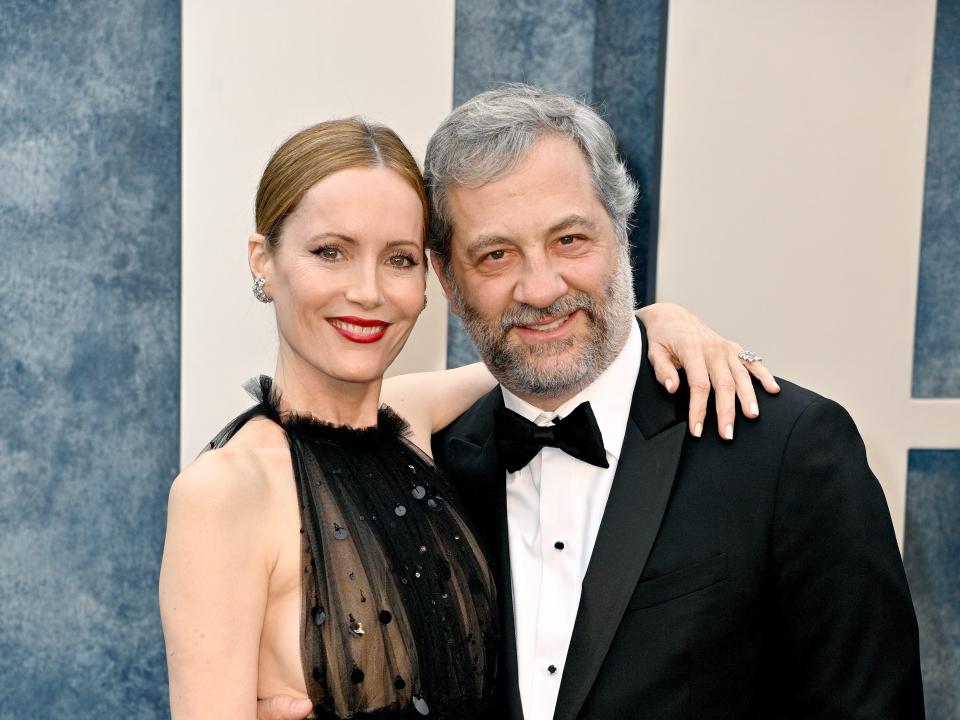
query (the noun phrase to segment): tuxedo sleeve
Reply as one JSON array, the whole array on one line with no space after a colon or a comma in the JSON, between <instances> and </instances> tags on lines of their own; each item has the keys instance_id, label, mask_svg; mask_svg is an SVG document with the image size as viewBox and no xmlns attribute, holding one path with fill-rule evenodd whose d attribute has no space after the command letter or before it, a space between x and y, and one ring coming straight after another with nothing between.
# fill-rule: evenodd
<instances>
[{"instance_id":1,"label":"tuxedo sleeve","mask_svg":"<svg viewBox=\"0 0 960 720\"><path fill-rule=\"evenodd\" d=\"M820 397L806 408L794 425L784 453L778 481L773 533L778 654L782 659L783 693L792 718L883 718L888 720L924 718L916 618L884 493L868 467L864 446L852 419L840 405Z\"/></svg>"}]
</instances>

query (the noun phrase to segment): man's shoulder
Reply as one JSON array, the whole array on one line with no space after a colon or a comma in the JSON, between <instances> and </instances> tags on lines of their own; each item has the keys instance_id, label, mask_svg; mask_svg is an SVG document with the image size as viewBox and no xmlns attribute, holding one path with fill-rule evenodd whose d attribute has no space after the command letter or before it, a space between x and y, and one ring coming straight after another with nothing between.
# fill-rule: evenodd
<instances>
[{"instance_id":1,"label":"man's shoulder","mask_svg":"<svg viewBox=\"0 0 960 720\"><path fill-rule=\"evenodd\" d=\"M777 395L767 394L755 380L755 388L761 413L757 419L749 419L738 410L734 440L730 449L734 455L751 459L766 458L780 466L784 463L790 464L810 452L827 453L841 452L860 456L864 451L863 442L856 424L848 411L839 403L811 389L778 377L777 382L781 389ZM707 417L716 411L711 400ZM716 441L719 446L726 446L726 441Z\"/></svg>"},{"instance_id":2,"label":"man's shoulder","mask_svg":"<svg viewBox=\"0 0 960 720\"><path fill-rule=\"evenodd\" d=\"M775 377L781 391L775 395L767 394L758 380L752 378L754 388L761 410L761 415L773 416L785 420L794 420L798 417L814 403L826 399L821 395L813 390L786 379Z\"/></svg>"},{"instance_id":3,"label":"man's shoulder","mask_svg":"<svg viewBox=\"0 0 960 720\"><path fill-rule=\"evenodd\" d=\"M432 440L436 456L436 450L439 445L449 443L452 439L456 438L482 446L492 434L495 410L503 406L503 399L501 387L497 385L478 400L460 416L447 426L434 433Z\"/></svg>"},{"instance_id":4,"label":"man's shoulder","mask_svg":"<svg viewBox=\"0 0 960 720\"><path fill-rule=\"evenodd\" d=\"M822 395L814 390L783 378L776 377L781 392L774 394L767 393L758 380L751 378L760 409L760 417L756 420L745 417L738 402L735 433L738 437L749 434L760 435L769 438L776 436L788 436L802 418L813 416L822 417L829 421L836 420L848 422L850 417L846 410L837 402ZM684 373L680 370L680 388L673 397L675 417L679 421L687 421L690 399L690 392ZM714 418L716 413L716 394L711 390L706 411L706 419ZM639 412L643 412L643 408L636 408Z\"/></svg>"},{"instance_id":5,"label":"man's shoulder","mask_svg":"<svg viewBox=\"0 0 960 720\"><path fill-rule=\"evenodd\" d=\"M777 395L768 395L755 379L754 384L761 408L761 416L771 419L771 424L781 424L793 428L802 420L815 416L825 421L835 420L852 423L849 413L840 403L808 388L778 377L776 379L781 389Z\"/></svg>"}]
</instances>

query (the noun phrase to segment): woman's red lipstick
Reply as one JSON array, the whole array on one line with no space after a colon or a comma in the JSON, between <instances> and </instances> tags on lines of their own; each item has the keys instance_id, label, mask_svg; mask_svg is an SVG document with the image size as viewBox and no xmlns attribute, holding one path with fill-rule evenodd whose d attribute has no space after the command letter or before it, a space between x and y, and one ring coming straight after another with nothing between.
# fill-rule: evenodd
<instances>
[{"instance_id":1,"label":"woman's red lipstick","mask_svg":"<svg viewBox=\"0 0 960 720\"><path fill-rule=\"evenodd\" d=\"M359 318L352 316L342 316L327 319L329 323L344 337L354 342L361 343L370 343L375 342L382 338L390 324L380 320Z\"/></svg>"}]
</instances>

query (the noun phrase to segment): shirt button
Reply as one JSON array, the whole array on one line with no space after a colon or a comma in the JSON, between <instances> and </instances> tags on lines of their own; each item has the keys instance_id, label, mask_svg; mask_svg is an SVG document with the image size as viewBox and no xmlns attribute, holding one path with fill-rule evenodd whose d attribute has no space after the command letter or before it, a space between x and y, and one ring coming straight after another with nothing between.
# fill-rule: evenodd
<instances>
[{"instance_id":1,"label":"shirt button","mask_svg":"<svg viewBox=\"0 0 960 720\"><path fill-rule=\"evenodd\" d=\"M558 541L554 543L554 548L559 551L562 551L565 547L565 543L561 541Z\"/></svg>"},{"instance_id":2,"label":"shirt button","mask_svg":"<svg viewBox=\"0 0 960 720\"><path fill-rule=\"evenodd\" d=\"M557 667L556 666L552 664L548 666L547 670L550 675L554 675L557 671Z\"/></svg>"}]
</instances>

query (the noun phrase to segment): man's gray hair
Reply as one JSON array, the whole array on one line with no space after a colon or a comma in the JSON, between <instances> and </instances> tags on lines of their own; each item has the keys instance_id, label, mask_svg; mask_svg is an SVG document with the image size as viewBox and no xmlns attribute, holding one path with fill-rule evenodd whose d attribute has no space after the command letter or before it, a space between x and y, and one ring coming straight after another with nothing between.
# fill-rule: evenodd
<instances>
[{"instance_id":1,"label":"man's gray hair","mask_svg":"<svg viewBox=\"0 0 960 720\"><path fill-rule=\"evenodd\" d=\"M553 94L524 84L510 84L475 96L457 108L442 122L428 144L425 161L425 178L431 202L431 226L429 236L429 249L440 257L442 265L447 268L453 227L447 204L447 194L450 187L477 187L506 175L516 167L536 141L544 135L555 133L569 137L579 146L589 166L595 193L607 210L622 250L627 248L630 221L637 195L637 189L617 153L615 136L609 125L589 106L565 95Z\"/></svg>"}]
</instances>

